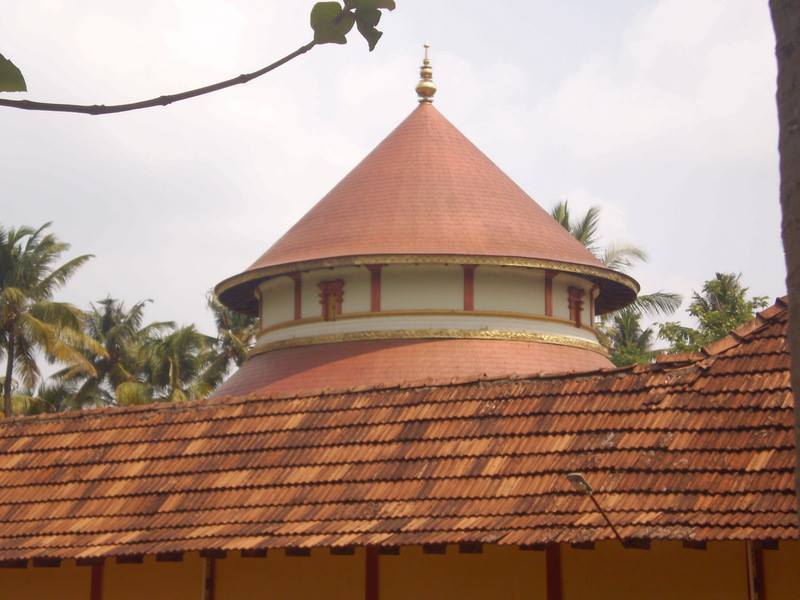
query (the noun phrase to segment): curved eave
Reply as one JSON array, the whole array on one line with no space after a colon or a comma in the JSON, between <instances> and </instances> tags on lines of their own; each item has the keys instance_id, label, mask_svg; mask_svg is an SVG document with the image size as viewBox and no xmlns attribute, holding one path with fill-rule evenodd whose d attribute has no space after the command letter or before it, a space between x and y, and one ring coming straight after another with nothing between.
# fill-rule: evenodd
<instances>
[{"instance_id":1,"label":"curved eave","mask_svg":"<svg viewBox=\"0 0 800 600\"><path fill-rule=\"evenodd\" d=\"M597 314L603 314L626 306L635 300L640 288L638 282L631 277L616 271L596 266L530 258L457 255L421 254L397 255L346 256L275 265L249 270L222 281L215 288L216 295L225 306L238 312L253 316L258 315L258 302L255 296L255 289L261 281L277 276L320 269L378 264L470 264L543 269L586 277L598 285L600 290L596 305Z\"/></svg>"}]
</instances>

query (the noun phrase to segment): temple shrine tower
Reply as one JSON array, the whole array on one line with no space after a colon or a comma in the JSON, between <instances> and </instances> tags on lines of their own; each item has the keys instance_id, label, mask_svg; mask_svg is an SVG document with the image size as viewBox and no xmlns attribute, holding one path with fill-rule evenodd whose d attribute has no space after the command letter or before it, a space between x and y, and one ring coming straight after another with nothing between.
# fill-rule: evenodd
<instances>
[{"instance_id":1,"label":"temple shrine tower","mask_svg":"<svg viewBox=\"0 0 800 600\"><path fill-rule=\"evenodd\" d=\"M436 89L426 47L415 110L376 148L263 255L241 273L221 282L215 290L226 307L260 318L258 341L249 359L215 394L220 395L259 393L297 393L554 373L591 371L611 366L593 327L596 316L628 305L638 293L638 284L628 276L606 268L460 132L432 105Z\"/></svg>"}]
</instances>

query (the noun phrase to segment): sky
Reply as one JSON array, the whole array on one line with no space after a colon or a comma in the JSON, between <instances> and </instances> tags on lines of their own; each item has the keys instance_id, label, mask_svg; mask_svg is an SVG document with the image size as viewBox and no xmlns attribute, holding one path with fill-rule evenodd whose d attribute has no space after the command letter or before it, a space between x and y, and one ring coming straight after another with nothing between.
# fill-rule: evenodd
<instances>
[{"instance_id":1,"label":"sky","mask_svg":"<svg viewBox=\"0 0 800 600\"><path fill-rule=\"evenodd\" d=\"M424 41L431 42L437 108L545 209L564 199L579 213L594 205L601 207L603 242L629 242L647 249L649 261L632 271L644 291L669 290L689 296L718 271L739 272L754 295L783 296L785 273L780 236L774 39L766 3L749 0L537 0L472 1L397 0L398 9L382 17L383 37L372 54L354 29L346 46L324 45L251 83L167 107L99 117L0 109L0 224L6 227L52 223L53 232L73 245L69 255L95 254L58 297L83 307L108 295L133 303L146 298L154 300L147 317L213 329L204 294L217 283L250 265L416 107L415 89ZM23 69L30 93L13 97L45 101L106 104L137 100L192 88L260 68L310 40L310 1L236 0L139 0L135 2L30 0L4 3L0 31L0 51Z\"/></svg>"}]
</instances>

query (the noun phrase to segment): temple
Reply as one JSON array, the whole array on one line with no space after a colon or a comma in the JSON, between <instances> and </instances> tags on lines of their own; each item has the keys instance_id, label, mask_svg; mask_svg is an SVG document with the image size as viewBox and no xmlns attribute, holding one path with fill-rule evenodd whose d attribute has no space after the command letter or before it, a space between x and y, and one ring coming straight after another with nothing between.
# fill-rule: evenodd
<instances>
[{"instance_id":1,"label":"temple","mask_svg":"<svg viewBox=\"0 0 800 600\"><path fill-rule=\"evenodd\" d=\"M595 316L620 308L635 299L639 284L626 275L608 269L459 132L434 106L431 62L426 57L418 90L420 104L382 143L247 270L217 285L219 299L233 309L260 317L260 335L252 358L219 390L216 395L349 389L406 383L437 382L501 376L590 371L611 366L593 330Z\"/></svg>"},{"instance_id":2,"label":"temple","mask_svg":"<svg viewBox=\"0 0 800 600\"><path fill-rule=\"evenodd\" d=\"M348 600L610 599L797 600L800 596L800 530L794 476L796 449L787 339L787 299L780 299L750 322L696 354L661 356L650 365L613 368L593 328L598 316L631 304L639 286L627 275L605 268L434 108L435 83L426 51L414 111L316 206L248 268L215 288L223 304L260 319L259 337L250 357L211 398L199 402L122 407L0 421L0 599L169 600L319 599Z\"/></svg>"}]
</instances>

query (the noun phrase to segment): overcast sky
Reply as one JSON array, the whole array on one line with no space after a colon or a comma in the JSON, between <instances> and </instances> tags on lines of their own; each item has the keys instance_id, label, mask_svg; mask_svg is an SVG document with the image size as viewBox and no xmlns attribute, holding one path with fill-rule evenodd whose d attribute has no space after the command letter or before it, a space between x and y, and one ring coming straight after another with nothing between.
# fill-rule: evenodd
<instances>
[{"instance_id":1,"label":"overcast sky","mask_svg":"<svg viewBox=\"0 0 800 600\"><path fill-rule=\"evenodd\" d=\"M61 297L84 306L109 294L130 302L152 297L150 318L192 322L211 332L204 295L215 283L245 268L346 174L414 108L422 42L431 41L439 110L545 208L567 198L576 211L599 204L606 240L635 242L648 250L651 262L633 272L645 291L664 289L689 294L717 271L741 272L752 292L773 297L783 294L785 273L779 235L777 129L773 35L766 2L751 0L538 0L509 1L397 0L398 9L383 18L384 37L372 54L354 30L347 46L325 45L252 83L168 107L101 117L0 110L0 221L5 227L54 221L53 230L77 252L97 255L67 286ZM201 85L260 67L308 41L311 1L235 0L138 0L134 3L102 0L6 0L0 22L0 51L22 67L31 93L14 97L81 103L109 103L136 100Z\"/></svg>"}]
</instances>

